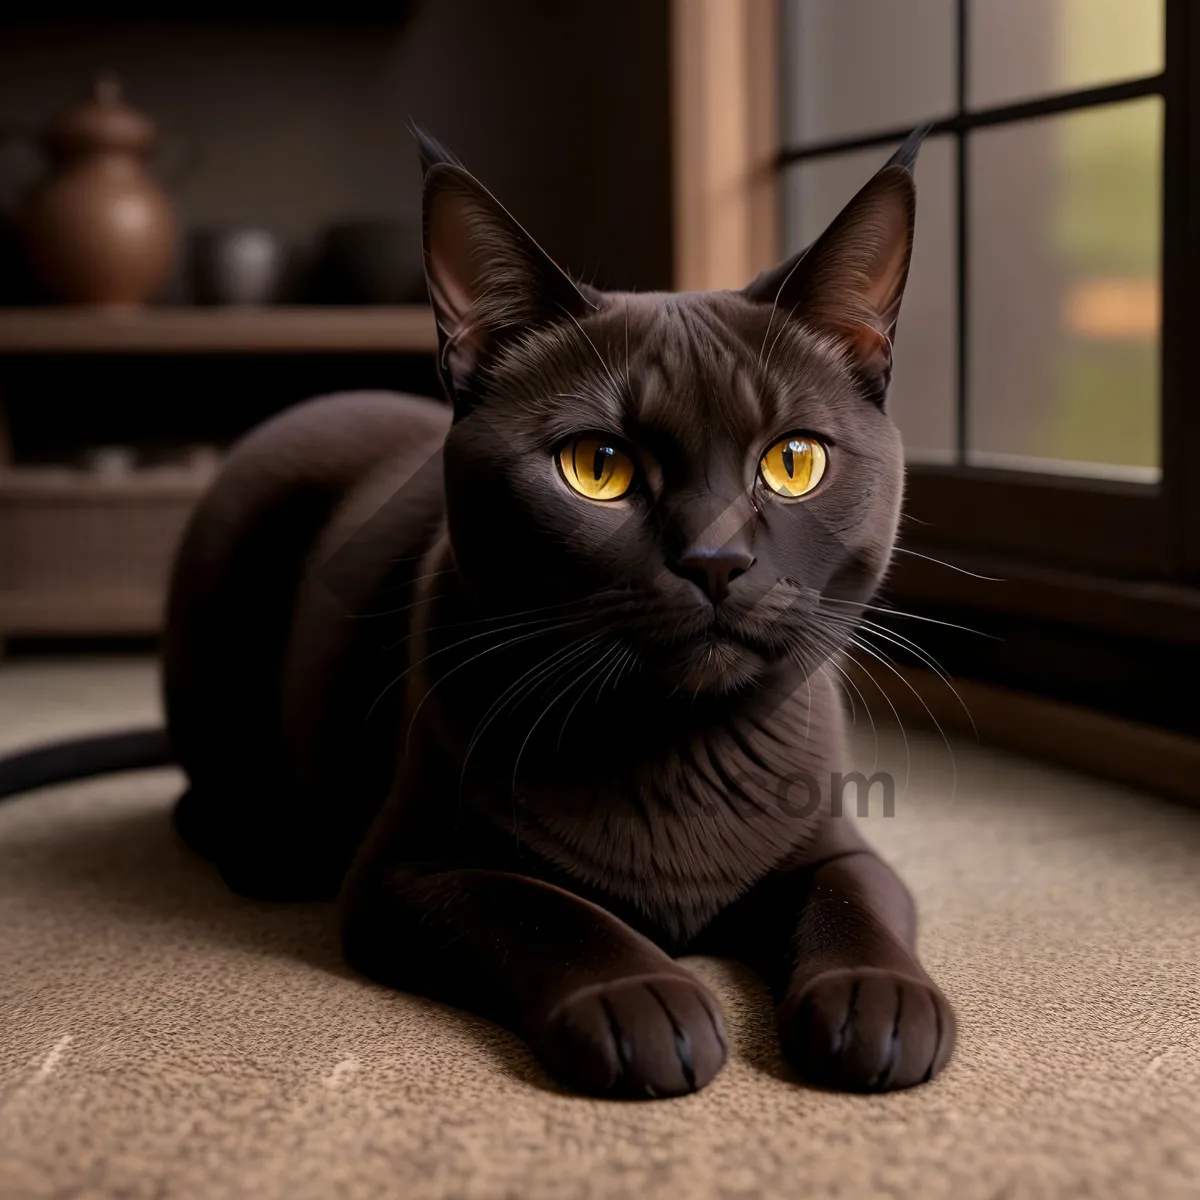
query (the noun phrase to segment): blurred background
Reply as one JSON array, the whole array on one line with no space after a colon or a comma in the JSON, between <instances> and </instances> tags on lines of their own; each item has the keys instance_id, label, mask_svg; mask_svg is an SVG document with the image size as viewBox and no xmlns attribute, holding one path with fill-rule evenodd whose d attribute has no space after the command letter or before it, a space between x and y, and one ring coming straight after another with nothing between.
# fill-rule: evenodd
<instances>
[{"instance_id":1,"label":"blurred background","mask_svg":"<svg viewBox=\"0 0 1200 1200\"><path fill-rule=\"evenodd\" d=\"M620 287L663 288L672 285L667 5L621 0L600 7L543 0L414 3L336 6L336 17L256 18L254 5L181 5L167 18L150 6L52 8L45 18L0 17L0 197L4 251L0 260L0 463L0 636L151 634L157 629L166 567L186 515L227 443L270 413L321 391L383 386L437 395L421 258L419 166L409 122L417 122L460 155L564 263L589 280Z\"/></svg>"},{"instance_id":2,"label":"blurred background","mask_svg":"<svg viewBox=\"0 0 1200 1200\"><path fill-rule=\"evenodd\" d=\"M1200 33L1186 0L411 0L387 8L343 2L335 16L256 17L255 6L52 6L44 16L0 16L0 634L13 652L155 636L171 552L190 509L232 439L268 414L320 391L379 386L436 394L420 260L419 171L408 123L415 121L450 146L570 272L602 286L639 289L733 287L814 238L915 124L934 122L919 163L916 255L899 329L892 406L909 454L909 514L887 604L923 622L921 647L966 680L1190 736L1200 717L1174 698L1200 663L1200 491L1190 466L1200 449L1190 352L1200 268L1194 196L1200 187ZM896 643L898 667L940 713L925 663Z\"/></svg>"}]
</instances>

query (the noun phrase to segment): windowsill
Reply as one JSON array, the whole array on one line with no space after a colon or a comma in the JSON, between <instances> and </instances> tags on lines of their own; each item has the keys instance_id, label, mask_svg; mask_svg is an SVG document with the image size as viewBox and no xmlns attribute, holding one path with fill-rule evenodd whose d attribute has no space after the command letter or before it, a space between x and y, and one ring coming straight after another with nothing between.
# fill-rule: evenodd
<instances>
[{"instance_id":1,"label":"windowsill","mask_svg":"<svg viewBox=\"0 0 1200 1200\"><path fill-rule=\"evenodd\" d=\"M871 687L881 688L889 703L878 716L894 716L906 728L925 728L945 736L957 734L1010 750L1200 806L1200 740L1073 705L968 680L954 679L954 692L932 672L901 667L893 673L873 672L871 679L857 671L858 683L869 696Z\"/></svg>"},{"instance_id":2,"label":"windowsill","mask_svg":"<svg viewBox=\"0 0 1200 1200\"><path fill-rule=\"evenodd\" d=\"M1043 620L1064 622L1083 628L1162 643L1200 646L1200 589L1160 582L1117 579L1024 562L1013 558L956 550L944 546L928 547L912 541L897 554L888 582L888 591L901 597Z\"/></svg>"},{"instance_id":3,"label":"windowsill","mask_svg":"<svg viewBox=\"0 0 1200 1200\"><path fill-rule=\"evenodd\" d=\"M971 469L1022 474L1040 483L1059 478L1072 481L1082 481L1099 486L1111 483L1128 484L1143 487L1155 487L1161 483L1162 471L1160 467L1111 464L1005 453L968 450L965 456L965 466ZM906 460L910 468L955 469L958 463L957 450L906 452Z\"/></svg>"}]
</instances>

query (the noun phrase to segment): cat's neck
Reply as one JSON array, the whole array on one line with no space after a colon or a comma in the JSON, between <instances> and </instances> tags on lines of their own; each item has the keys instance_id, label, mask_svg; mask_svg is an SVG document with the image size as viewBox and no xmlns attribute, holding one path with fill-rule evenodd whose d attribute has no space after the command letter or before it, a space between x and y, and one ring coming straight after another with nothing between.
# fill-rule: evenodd
<instances>
[{"instance_id":1,"label":"cat's neck","mask_svg":"<svg viewBox=\"0 0 1200 1200\"><path fill-rule=\"evenodd\" d=\"M735 735L778 727L780 720L799 730L827 724L832 686L820 666L811 676L790 661L772 664L751 684L730 690L694 691L670 685L645 666L637 649L563 613L566 606L489 608L476 599L453 570L448 542L432 554L416 615L412 643L412 707L435 715L449 738L470 745L474 762L486 759L490 753L512 753L514 738L523 746L522 760L578 761L599 751L630 761L653 759L661 748L724 732Z\"/></svg>"}]
</instances>

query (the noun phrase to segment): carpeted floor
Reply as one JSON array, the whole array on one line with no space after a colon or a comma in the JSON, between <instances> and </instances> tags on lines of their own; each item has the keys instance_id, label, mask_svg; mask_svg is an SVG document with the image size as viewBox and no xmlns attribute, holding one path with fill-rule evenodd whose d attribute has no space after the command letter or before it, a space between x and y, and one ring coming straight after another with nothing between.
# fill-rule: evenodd
<instances>
[{"instance_id":1,"label":"carpeted floor","mask_svg":"<svg viewBox=\"0 0 1200 1200\"><path fill-rule=\"evenodd\" d=\"M116 778L34 795L0 805L0 1196L96 1198L235 1197L691 1197L1179 1197L1200 1195L1200 813L966 745L955 747L956 785L945 745L914 737L910 781L893 818L870 817L869 834L903 870L923 907L925 960L959 1010L958 1055L936 1083L907 1093L872 1098L826 1094L797 1086L780 1066L765 994L742 970L711 960L692 963L724 1001L733 1044L732 1062L702 1095L666 1102L618 1105L557 1093L514 1038L474 1018L362 982L340 965L330 910L274 908L237 899L174 841L166 816L180 782L171 770ZM0 666L0 745L11 747L71 730L120 725L156 712L152 668L141 662ZM904 749L886 739L882 758L904 781ZM868 766L874 752L868 732L860 748Z\"/></svg>"}]
</instances>

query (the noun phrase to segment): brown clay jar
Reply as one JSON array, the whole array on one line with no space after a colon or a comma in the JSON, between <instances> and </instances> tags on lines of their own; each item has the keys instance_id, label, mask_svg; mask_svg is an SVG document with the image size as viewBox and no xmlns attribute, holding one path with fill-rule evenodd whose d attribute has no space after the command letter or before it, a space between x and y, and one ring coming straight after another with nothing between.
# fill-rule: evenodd
<instances>
[{"instance_id":1,"label":"brown clay jar","mask_svg":"<svg viewBox=\"0 0 1200 1200\"><path fill-rule=\"evenodd\" d=\"M162 285L172 260L176 220L165 192L149 172L146 161L156 144L156 127L147 117L124 103L117 79L103 75L96 83L90 98L67 110L51 124L41 139L50 163L48 174L26 203L24 233L30 264L47 295L62 302L115 307L140 305Z\"/></svg>"}]
</instances>

